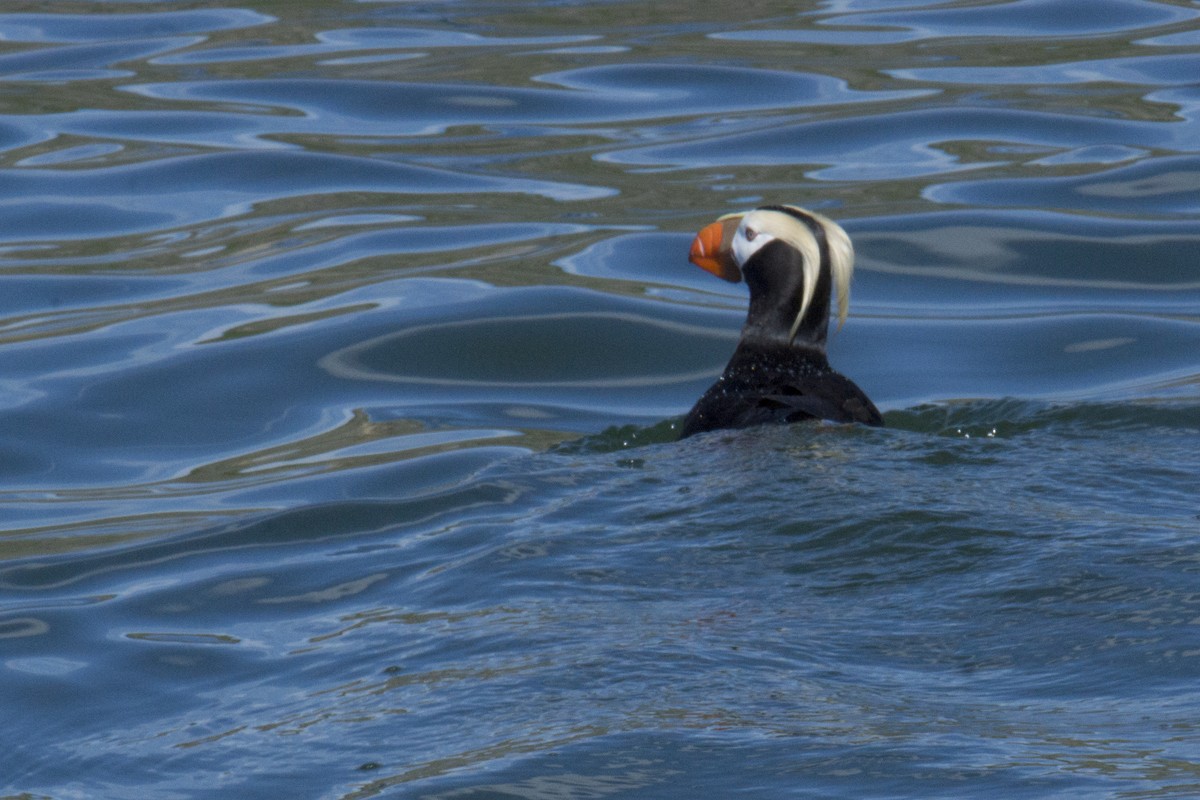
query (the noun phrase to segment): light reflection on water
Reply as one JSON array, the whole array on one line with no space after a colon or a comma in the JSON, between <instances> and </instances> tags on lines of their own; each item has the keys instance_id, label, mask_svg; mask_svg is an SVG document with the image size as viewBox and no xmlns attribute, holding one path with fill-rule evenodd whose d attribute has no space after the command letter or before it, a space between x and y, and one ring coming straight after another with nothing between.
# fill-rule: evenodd
<instances>
[{"instance_id":1,"label":"light reflection on water","mask_svg":"<svg viewBox=\"0 0 1200 800\"><path fill-rule=\"evenodd\" d=\"M0 661L11 734L0 749L0 796L570 797L723 795L1188 797L1197 795L1196 551L1199 154L1195 4L1145 0L965 2L862 0L704 8L689 4L257 3L240 8L185 9L152 0L0 14L0 270ZM845 223L859 254L850 321L831 341L831 358L886 410L886 431L814 426L675 440L674 422L714 377L735 343L745 292L692 268L683 256L693 231L719 214L770 201L809 205Z\"/></svg>"}]
</instances>

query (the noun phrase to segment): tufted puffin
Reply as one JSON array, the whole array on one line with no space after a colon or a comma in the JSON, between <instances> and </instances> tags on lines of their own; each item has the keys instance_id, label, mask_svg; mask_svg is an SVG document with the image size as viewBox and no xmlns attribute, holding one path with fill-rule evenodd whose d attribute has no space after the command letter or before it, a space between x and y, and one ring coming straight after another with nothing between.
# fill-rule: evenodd
<instances>
[{"instance_id":1,"label":"tufted puffin","mask_svg":"<svg viewBox=\"0 0 1200 800\"><path fill-rule=\"evenodd\" d=\"M882 415L858 385L829 367L825 348L833 290L837 288L839 328L847 314L854 255L851 241L841 226L818 214L794 206L773 205L725 216L701 230L692 243L689 260L718 277L736 283L744 278L749 288L749 309L738 346L720 378L699 400L683 420L681 438L711 430L817 419L882 426Z\"/></svg>"}]
</instances>

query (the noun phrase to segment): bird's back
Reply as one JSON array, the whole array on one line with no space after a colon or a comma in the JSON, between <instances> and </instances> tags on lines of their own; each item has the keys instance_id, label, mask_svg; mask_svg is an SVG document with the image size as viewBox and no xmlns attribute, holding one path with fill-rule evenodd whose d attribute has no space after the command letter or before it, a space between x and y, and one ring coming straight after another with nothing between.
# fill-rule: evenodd
<instances>
[{"instance_id":1,"label":"bird's back","mask_svg":"<svg viewBox=\"0 0 1200 800\"><path fill-rule=\"evenodd\" d=\"M845 423L856 422L869 425L882 425L882 416L864 392L852 381L831 368L823 351L817 348L780 344L766 344L742 342L719 379L700 399L684 419L682 437L710 430L745 427L770 423L789 423L812 419L821 419Z\"/></svg>"}]
</instances>

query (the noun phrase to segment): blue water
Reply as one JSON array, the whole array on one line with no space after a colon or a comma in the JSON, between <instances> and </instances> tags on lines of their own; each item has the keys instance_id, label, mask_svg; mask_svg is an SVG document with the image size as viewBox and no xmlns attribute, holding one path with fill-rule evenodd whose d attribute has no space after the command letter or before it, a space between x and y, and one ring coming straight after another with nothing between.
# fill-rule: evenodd
<instances>
[{"instance_id":1,"label":"blue water","mask_svg":"<svg viewBox=\"0 0 1200 800\"><path fill-rule=\"evenodd\" d=\"M280 2L81 1L0 9L0 570L0 798L833 798L1196 798L1200 791L1200 2L1173 0L836 0L800 4ZM886 429L807 425L715 433L676 442L676 422L724 365L736 342L746 295L686 263L690 237L719 214L781 201L816 208L845 225L859 251L849 321L831 340L831 359L885 411Z\"/></svg>"}]
</instances>

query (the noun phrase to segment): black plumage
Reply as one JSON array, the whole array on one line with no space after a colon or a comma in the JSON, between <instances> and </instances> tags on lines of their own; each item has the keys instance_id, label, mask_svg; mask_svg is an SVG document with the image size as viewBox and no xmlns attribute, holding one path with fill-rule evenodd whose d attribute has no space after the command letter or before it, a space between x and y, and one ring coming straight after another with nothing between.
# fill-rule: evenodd
<instances>
[{"instance_id":1,"label":"black plumage","mask_svg":"<svg viewBox=\"0 0 1200 800\"><path fill-rule=\"evenodd\" d=\"M771 206L721 219L701 232L693 245L691 257L695 263L727 280L745 279L750 292L749 309L739 344L723 373L683 419L682 437L710 430L818 419L879 426L884 422L879 412L860 387L830 367L825 349L834 283L838 285L840 316L844 318L854 255L847 236L835 223L805 210L787 206ZM738 263L739 252L746 260Z\"/></svg>"}]
</instances>

